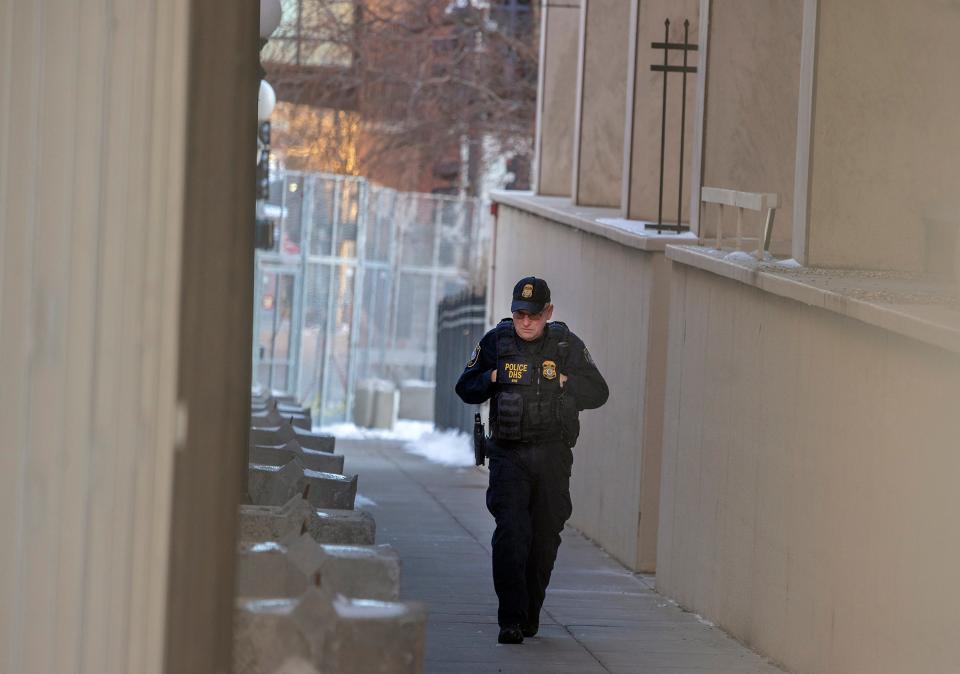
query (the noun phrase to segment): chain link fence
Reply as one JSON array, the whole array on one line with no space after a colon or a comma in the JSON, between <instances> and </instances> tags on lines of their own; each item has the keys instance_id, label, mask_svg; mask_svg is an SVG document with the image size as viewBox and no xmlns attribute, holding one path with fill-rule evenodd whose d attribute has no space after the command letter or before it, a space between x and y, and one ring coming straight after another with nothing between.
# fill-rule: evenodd
<instances>
[{"instance_id":1,"label":"chain link fence","mask_svg":"<svg viewBox=\"0 0 960 674\"><path fill-rule=\"evenodd\" d=\"M476 199L403 192L377 186L360 177L294 172L276 175L264 215L279 223L274 250L256 252L254 383L294 396L313 408L316 424L349 421L357 382L368 379L435 381L437 332L436 309L442 299L485 284L490 228Z\"/></svg>"}]
</instances>

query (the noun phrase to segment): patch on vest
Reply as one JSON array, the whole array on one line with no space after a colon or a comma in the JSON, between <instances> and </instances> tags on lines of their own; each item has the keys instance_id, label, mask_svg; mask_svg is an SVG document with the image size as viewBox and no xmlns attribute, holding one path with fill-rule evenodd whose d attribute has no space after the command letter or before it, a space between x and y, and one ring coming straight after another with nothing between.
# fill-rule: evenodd
<instances>
[{"instance_id":1,"label":"patch on vest","mask_svg":"<svg viewBox=\"0 0 960 674\"><path fill-rule=\"evenodd\" d=\"M524 299L529 299L533 297L534 288L532 284L525 284L522 290L521 297Z\"/></svg>"},{"instance_id":2,"label":"patch on vest","mask_svg":"<svg viewBox=\"0 0 960 674\"><path fill-rule=\"evenodd\" d=\"M501 369L502 371L498 376L498 381L505 383L526 385L530 383L531 376L529 370L529 365L526 363L516 363L506 362Z\"/></svg>"},{"instance_id":3,"label":"patch on vest","mask_svg":"<svg viewBox=\"0 0 960 674\"><path fill-rule=\"evenodd\" d=\"M545 360L542 365L542 374L545 379L552 380L556 378L557 374L556 363L551 360Z\"/></svg>"},{"instance_id":4,"label":"patch on vest","mask_svg":"<svg viewBox=\"0 0 960 674\"><path fill-rule=\"evenodd\" d=\"M595 364L593 360L591 355L586 347L585 346L583 353L584 360L591 365L595 366Z\"/></svg>"},{"instance_id":5,"label":"patch on vest","mask_svg":"<svg viewBox=\"0 0 960 674\"><path fill-rule=\"evenodd\" d=\"M478 343L470 359L465 366L468 368L473 367L477 362L481 351L481 347L479 343Z\"/></svg>"}]
</instances>

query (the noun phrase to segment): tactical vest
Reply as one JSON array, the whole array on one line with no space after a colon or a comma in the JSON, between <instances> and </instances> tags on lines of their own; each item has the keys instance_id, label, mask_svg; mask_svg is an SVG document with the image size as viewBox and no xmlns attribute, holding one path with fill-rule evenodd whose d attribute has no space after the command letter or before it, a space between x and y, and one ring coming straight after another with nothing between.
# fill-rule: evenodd
<instances>
[{"instance_id":1,"label":"tactical vest","mask_svg":"<svg viewBox=\"0 0 960 674\"><path fill-rule=\"evenodd\" d=\"M497 390L491 403L490 422L494 439L509 442L541 442L563 439L573 446L561 427L561 414L569 415L569 410L562 411L562 391L559 377L567 356L569 329L561 322L548 323L546 333L538 348L526 354L520 350L512 319L503 319L496 328L497 358ZM569 428L569 421L564 426Z\"/></svg>"}]
</instances>

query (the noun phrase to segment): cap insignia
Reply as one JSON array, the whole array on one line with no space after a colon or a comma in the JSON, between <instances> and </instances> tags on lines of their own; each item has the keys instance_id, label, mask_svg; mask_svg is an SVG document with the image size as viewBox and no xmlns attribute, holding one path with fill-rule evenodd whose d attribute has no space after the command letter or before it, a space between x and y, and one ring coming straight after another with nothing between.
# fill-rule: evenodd
<instances>
[{"instance_id":1,"label":"cap insignia","mask_svg":"<svg viewBox=\"0 0 960 674\"><path fill-rule=\"evenodd\" d=\"M521 295L523 299L529 299L533 297L534 288L532 284L524 284Z\"/></svg>"}]
</instances>

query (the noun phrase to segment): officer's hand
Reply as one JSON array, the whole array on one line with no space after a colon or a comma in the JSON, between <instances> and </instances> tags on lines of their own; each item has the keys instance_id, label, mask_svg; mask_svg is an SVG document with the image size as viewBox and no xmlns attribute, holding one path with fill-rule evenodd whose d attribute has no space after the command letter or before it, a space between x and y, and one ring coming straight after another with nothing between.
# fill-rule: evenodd
<instances>
[{"instance_id":1,"label":"officer's hand","mask_svg":"<svg viewBox=\"0 0 960 674\"><path fill-rule=\"evenodd\" d=\"M491 371L491 382L495 383L497 380L497 370L495 369Z\"/></svg>"},{"instance_id":2,"label":"officer's hand","mask_svg":"<svg viewBox=\"0 0 960 674\"><path fill-rule=\"evenodd\" d=\"M561 389L569 378L566 375L560 374L559 376Z\"/></svg>"}]
</instances>

